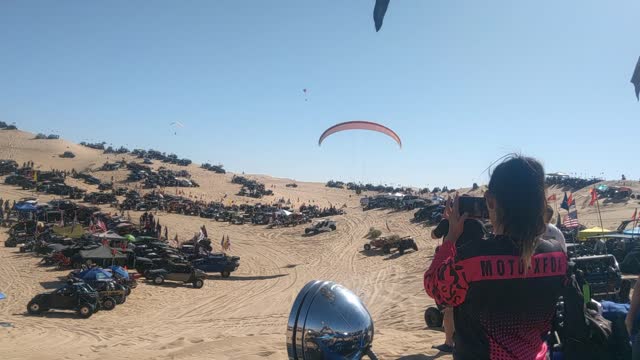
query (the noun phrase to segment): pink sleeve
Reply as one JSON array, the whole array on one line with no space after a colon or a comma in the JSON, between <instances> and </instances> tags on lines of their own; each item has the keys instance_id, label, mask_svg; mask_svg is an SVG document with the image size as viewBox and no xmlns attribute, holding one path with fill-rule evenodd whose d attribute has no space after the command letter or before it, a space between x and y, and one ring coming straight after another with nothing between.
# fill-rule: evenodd
<instances>
[{"instance_id":1,"label":"pink sleeve","mask_svg":"<svg viewBox=\"0 0 640 360\"><path fill-rule=\"evenodd\" d=\"M424 275L424 286L427 293L430 296L439 304L453 306L458 306L464 302L468 288L468 282L464 272L464 268L462 264L454 261L456 253L455 245L449 241L445 241L436 254L429 268Z\"/></svg>"}]
</instances>

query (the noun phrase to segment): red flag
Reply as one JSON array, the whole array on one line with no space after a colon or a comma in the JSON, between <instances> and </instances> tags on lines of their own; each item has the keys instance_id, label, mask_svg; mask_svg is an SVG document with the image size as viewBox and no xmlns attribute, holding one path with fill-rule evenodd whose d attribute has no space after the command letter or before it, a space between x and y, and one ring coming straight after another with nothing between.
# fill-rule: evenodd
<instances>
[{"instance_id":1,"label":"red flag","mask_svg":"<svg viewBox=\"0 0 640 360\"><path fill-rule=\"evenodd\" d=\"M556 195L557 194L554 194L550 196L547 200L548 201L555 201L557 200Z\"/></svg>"},{"instance_id":2,"label":"red flag","mask_svg":"<svg viewBox=\"0 0 640 360\"><path fill-rule=\"evenodd\" d=\"M104 222L103 221L99 219L97 223L98 227L104 232L108 231L107 230L107 228Z\"/></svg>"},{"instance_id":3,"label":"red flag","mask_svg":"<svg viewBox=\"0 0 640 360\"><path fill-rule=\"evenodd\" d=\"M590 191L591 195L591 200L589 204L589 206L593 206L596 203L597 199L597 192L593 187Z\"/></svg>"},{"instance_id":4,"label":"red flag","mask_svg":"<svg viewBox=\"0 0 640 360\"><path fill-rule=\"evenodd\" d=\"M567 203L569 207L570 208L573 204L574 206L574 203L573 194L571 193L568 198Z\"/></svg>"},{"instance_id":5,"label":"red flag","mask_svg":"<svg viewBox=\"0 0 640 360\"><path fill-rule=\"evenodd\" d=\"M638 219L637 216L637 208L636 208L633 215L631 219L632 221L636 221Z\"/></svg>"}]
</instances>

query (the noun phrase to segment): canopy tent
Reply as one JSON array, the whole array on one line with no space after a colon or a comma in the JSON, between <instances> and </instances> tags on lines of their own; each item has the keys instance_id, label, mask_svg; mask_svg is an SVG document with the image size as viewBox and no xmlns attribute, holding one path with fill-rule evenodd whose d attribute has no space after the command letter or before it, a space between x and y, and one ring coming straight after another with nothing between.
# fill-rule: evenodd
<instances>
[{"instance_id":1,"label":"canopy tent","mask_svg":"<svg viewBox=\"0 0 640 360\"><path fill-rule=\"evenodd\" d=\"M615 231L610 230L599 227L594 227L587 229L583 230L578 233L578 239L581 240L585 240L592 237L602 235L606 235L615 233Z\"/></svg>"},{"instance_id":2,"label":"canopy tent","mask_svg":"<svg viewBox=\"0 0 640 360\"><path fill-rule=\"evenodd\" d=\"M105 246L100 246L96 248L89 250L81 250L79 253L81 257L85 260L103 260L122 259L126 259L126 256L121 253L114 248L113 249L109 247Z\"/></svg>"},{"instance_id":3,"label":"canopy tent","mask_svg":"<svg viewBox=\"0 0 640 360\"><path fill-rule=\"evenodd\" d=\"M4 293L0 293L0 300L6 299L6 295Z\"/></svg>"},{"instance_id":4,"label":"canopy tent","mask_svg":"<svg viewBox=\"0 0 640 360\"><path fill-rule=\"evenodd\" d=\"M281 209L274 212L278 215L283 216L289 216L293 213L292 212L285 210Z\"/></svg>"},{"instance_id":5,"label":"canopy tent","mask_svg":"<svg viewBox=\"0 0 640 360\"><path fill-rule=\"evenodd\" d=\"M47 247L51 249L54 252L62 251L71 247L66 245L60 244L55 243L53 244L48 244Z\"/></svg>"},{"instance_id":6,"label":"canopy tent","mask_svg":"<svg viewBox=\"0 0 640 360\"><path fill-rule=\"evenodd\" d=\"M84 230L82 226L78 224L79 225L73 225L62 227L54 225L53 230L54 234L69 238L76 239L80 238L84 234Z\"/></svg>"},{"instance_id":7,"label":"canopy tent","mask_svg":"<svg viewBox=\"0 0 640 360\"><path fill-rule=\"evenodd\" d=\"M127 271L123 268L119 266L112 266L108 269L110 270L114 273L118 274L121 277L127 279L130 277L128 271Z\"/></svg>"},{"instance_id":8,"label":"canopy tent","mask_svg":"<svg viewBox=\"0 0 640 360\"><path fill-rule=\"evenodd\" d=\"M26 203L19 203L14 206L14 210L21 212L32 212L37 211L37 207L36 204L28 203L24 202Z\"/></svg>"},{"instance_id":9,"label":"canopy tent","mask_svg":"<svg viewBox=\"0 0 640 360\"><path fill-rule=\"evenodd\" d=\"M92 236L96 239L99 240L114 240L118 241L120 240L124 240L125 238L112 231L108 231L106 232L93 234Z\"/></svg>"},{"instance_id":10,"label":"canopy tent","mask_svg":"<svg viewBox=\"0 0 640 360\"><path fill-rule=\"evenodd\" d=\"M112 278L112 274L108 272L101 268L96 268L98 267L83 271L77 274L76 277L86 281L95 281L106 280Z\"/></svg>"}]
</instances>

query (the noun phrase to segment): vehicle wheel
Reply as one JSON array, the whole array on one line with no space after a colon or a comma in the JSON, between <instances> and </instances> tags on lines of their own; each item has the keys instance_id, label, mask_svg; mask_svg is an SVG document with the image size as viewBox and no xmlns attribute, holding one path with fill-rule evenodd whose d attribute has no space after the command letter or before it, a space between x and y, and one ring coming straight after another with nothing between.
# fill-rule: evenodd
<instances>
[{"instance_id":1,"label":"vehicle wheel","mask_svg":"<svg viewBox=\"0 0 640 360\"><path fill-rule=\"evenodd\" d=\"M100 304L101 304L101 309L103 309L107 311L109 311L113 310L116 306L116 300L112 299L114 298L109 297L102 300Z\"/></svg>"},{"instance_id":2,"label":"vehicle wheel","mask_svg":"<svg viewBox=\"0 0 640 360\"><path fill-rule=\"evenodd\" d=\"M418 251L418 249L417 244L413 243L412 246L412 247L414 251Z\"/></svg>"},{"instance_id":3,"label":"vehicle wheel","mask_svg":"<svg viewBox=\"0 0 640 360\"><path fill-rule=\"evenodd\" d=\"M160 285L164 283L164 277L160 276L157 276L153 279L153 283L156 285Z\"/></svg>"},{"instance_id":4,"label":"vehicle wheel","mask_svg":"<svg viewBox=\"0 0 640 360\"><path fill-rule=\"evenodd\" d=\"M194 288L199 289L203 287L204 285L204 281L200 279L196 280L192 284Z\"/></svg>"},{"instance_id":5,"label":"vehicle wheel","mask_svg":"<svg viewBox=\"0 0 640 360\"><path fill-rule=\"evenodd\" d=\"M225 271L221 272L221 274L222 278L226 278L230 277L230 272L228 271Z\"/></svg>"},{"instance_id":6,"label":"vehicle wheel","mask_svg":"<svg viewBox=\"0 0 640 360\"><path fill-rule=\"evenodd\" d=\"M19 252L22 253L26 253L26 247L22 246L19 248Z\"/></svg>"},{"instance_id":7,"label":"vehicle wheel","mask_svg":"<svg viewBox=\"0 0 640 360\"><path fill-rule=\"evenodd\" d=\"M305 231L305 235L306 234L308 235L312 233L312 231L308 229L306 229Z\"/></svg>"},{"instance_id":8,"label":"vehicle wheel","mask_svg":"<svg viewBox=\"0 0 640 360\"><path fill-rule=\"evenodd\" d=\"M426 325L430 328L441 328L443 324L443 315L441 311L435 307L429 307L425 312L425 316L424 314Z\"/></svg>"},{"instance_id":9,"label":"vehicle wheel","mask_svg":"<svg viewBox=\"0 0 640 360\"><path fill-rule=\"evenodd\" d=\"M367 243L367 244L364 245L364 250L366 251L370 251L371 249L371 245Z\"/></svg>"},{"instance_id":10,"label":"vehicle wheel","mask_svg":"<svg viewBox=\"0 0 640 360\"><path fill-rule=\"evenodd\" d=\"M149 274L149 270L144 270L142 273L145 278L150 278Z\"/></svg>"},{"instance_id":11,"label":"vehicle wheel","mask_svg":"<svg viewBox=\"0 0 640 360\"><path fill-rule=\"evenodd\" d=\"M91 317L95 310L94 307L88 304L84 304L78 310L78 315L82 318L86 318L84 319Z\"/></svg>"},{"instance_id":12,"label":"vehicle wheel","mask_svg":"<svg viewBox=\"0 0 640 360\"><path fill-rule=\"evenodd\" d=\"M27 306L27 310L29 314L34 315L38 315L42 313L44 311L38 302L34 301L31 301Z\"/></svg>"},{"instance_id":13,"label":"vehicle wheel","mask_svg":"<svg viewBox=\"0 0 640 360\"><path fill-rule=\"evenodd\" d=\"M332 231L335 231L336 230L336 226L335 225L331 225L330 227Z\"/></svg>"},{"instance_id":14,"label":"vehicle wheel","mask_svg":"<svg viewBox=\"0 0 640 360\"><path fill-rule=\"evenodd\" d=\"M405 249L404 247L400 247L398 248L398 252L400 255L404 255Z\"/></svg>"},{"instance_id":15,"label":"vehicle wheel","mask_svg":"<svg viewBox=\"0 0 640 360\"><path fill-rule=\"evenodd\" d=\"M131 287L127 286L125 286L125 296L129 296L130 295L132 291Z\"/></svg>"},{"instance_id":16,"label":"vehicle wheel","mask_svg":"<svg viewBox=\"0 0 640 360\"><path fill-rule=\"evenodd\" d=\"M389 254L391 253L391 249L389 245L384 245L383 248L383 253L385 254Z\"/></svg>"},{"instance_id":17,"label":"vehicle wheel","mask_svg":"<svg viewBox=\"0 0 640 360\"><path fill-rule=\"evenodd\" d=\"M116 303L119 305L120 304L124 304L126 302L127 296L121 296L116 299Z\"/></svg>"}]
</instances>

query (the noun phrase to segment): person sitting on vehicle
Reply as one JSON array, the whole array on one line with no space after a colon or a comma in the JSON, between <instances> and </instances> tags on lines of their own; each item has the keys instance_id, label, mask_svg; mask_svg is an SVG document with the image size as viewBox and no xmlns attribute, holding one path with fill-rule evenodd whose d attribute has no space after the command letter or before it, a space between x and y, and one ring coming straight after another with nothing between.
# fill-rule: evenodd
<instances>
[{"instance_id":1,"label":"person sitting on vehicle","mask_svg":"<svg viewBox=\"0 0 640 360\"><path fill-rule=\"evenodd\" d=\"M553 217L554 211L552 207L547 204L545 214L545 218L546 228L545 232L542 236L543 239L548 240L554 240L559 242L565 252L567 251L566 242L565 238L563 234L555 225L551 224L551 221Z\"/></svg>"},{"instance_id":2,"label":"person sitting on vehicle","mask_svg":"<svg viewBox=\"0 0 640 360\"><path fill-rule=\"evenodd\" d=\"M453 307L440 304L437 304L439 309L443 312L443 326L445 334L445 344L431 346L436 349L444 353L453 353L455 327ZM464 230L460 238L456 244L456 248L458 248L470 240L484 237L485 233L484 227L480 221L473 219L469 219L465 221ZM432 230L431 235L432 239L444 239L449 231L449 220L444 216L437 227ZM437 247L436 252L439 251Z\"/></svg>"},{"instance_id":3,"label":"person sitting on vehicle","mask_svg":"<svg viewBox=\"0 0 640 360\"><path fill-rule=\"evenodd\" d=\"M551 328L557 300L561 292L567 269L567 258L559 243L545 240L540 237L546 229L544 216L546 205L544 168L536 159L520 156L513 156L496 167L491 177L485 197L490 218L495 234L491 239L472 239L464 246L456 249L456 244L463 234L467 214L459 214L459 197L446 207L449 223L449 231L424 277L425 291L439 303L454 307L455 336L454 359L459 360L473 359L512 359L543 360L547 358L547 347L544 340Z\"/></svg>"}]
</instances>

